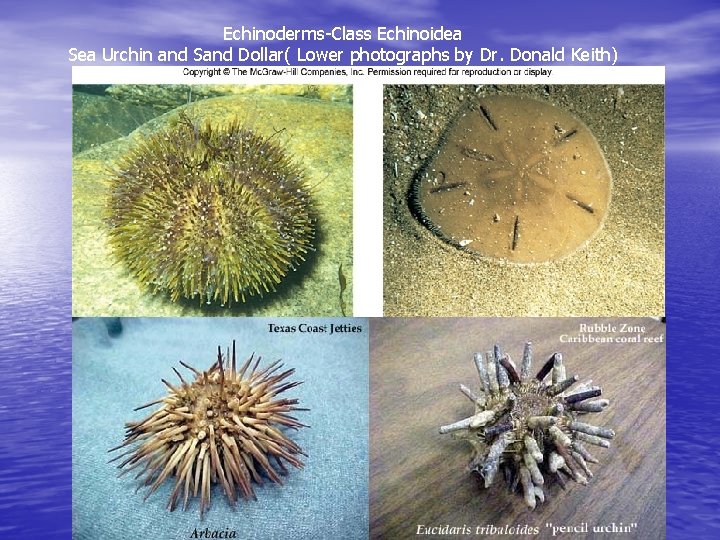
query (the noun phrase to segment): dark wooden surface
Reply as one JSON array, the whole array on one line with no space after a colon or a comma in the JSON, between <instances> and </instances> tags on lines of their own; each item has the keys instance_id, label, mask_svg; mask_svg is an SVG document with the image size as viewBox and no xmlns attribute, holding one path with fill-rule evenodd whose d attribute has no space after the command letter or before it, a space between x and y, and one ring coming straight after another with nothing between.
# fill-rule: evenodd
<instances>
[{"instance_id":1,"label":"dark wooden surface","mask_svg":"<svg viewBox=\"0 0 720 540\"><path fill-rule=\"evenodd\" d=\"M577 336L580 323L628 324L646 326L642 338L664 338L665 325L651 319L512 318L472 319L384 319L371 319L370 538L478 538L494 536L474 533L479 525L538 527L538 534L513 535L503 534L496 537L552 538L552 531L546 524L581 527L586 524L590 531L558 533L554 538L612 538L661 539L665 537L665 343L560 343L561 335ZM467 417L473 412L473 405L457 390L460 382L476 391L479 382L472 358L473 352L490 350L496 342L519 363L525 340L533 341L535 356L533 375L553 352L562 351L568 375L576 374L601 386L610 406L601 413L584 416L590 423L612 427L617 433L609 449L587 445L601 463L590 467L595 474L586 487L570 481L566 492L554 481L545 484L547 500L533 511L526 508L520 495L510 493L500 475L488 491L466 469L470 454L469 443L438 433L438 426ZM468 526L473 534L417 536L418 526ZM593 532L593 526L613 526L637 524L627 533ZM619 336L620 332L592 335Z\"/></svg>"}]
</instances>

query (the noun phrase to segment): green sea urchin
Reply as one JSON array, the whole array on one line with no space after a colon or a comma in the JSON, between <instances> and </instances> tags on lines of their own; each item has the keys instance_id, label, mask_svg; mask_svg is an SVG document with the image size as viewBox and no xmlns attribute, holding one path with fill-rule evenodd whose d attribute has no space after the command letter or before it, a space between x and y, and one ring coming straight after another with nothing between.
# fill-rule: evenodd
<instances>
[{"instance_id":1,"label":"green sea urchin","mask_svg":"<svg viewBox=\"0 0 720 540\"><path fill-rule=\"evenodd\" d=\"M311 249L315 231L315 210L303 171L277 143L243 126L237 119L220 128L208 122L200 124L181 112L174 124L139 143L118 162L111 182L107 214L110 242L118 258L124 262L141 284L154 292L167 292L172 300L199 298L201 302L227 304L272 291Z\"/></svg>"},{"instance_id":2,"label":"green sea urchin","mask_svg":"<svg viewBox=\"0 0 720 540\"><path fill-rule=\"evenodd\" d=\"M566 377L561 353L555 352L532 379L529 375L532 361L532 345L528 342L525 346L521 368L519 372L510 357L502 354L499 346L495 345L493 352L486 352L487 364L479 352L474 357L481 383L481 392L477 395L462 384L459 389L475 404L475 413L467 418L440 428L440 434L452 432L472 444L473 452L468 468L482 476L486 488L490 486L501 469L513 492L520 483L527 506L535 508L537 500L544 501L544 474L550 473L564 486L564 474L581 484L586 484L593 475L587 463L598 463L597 459L586 449L583 443L609 448L608 440L614 437L613 430L577 421L577 415L600 412L610 403L604 399L586 401L601 395L601 388L587 383L570 390L578 380L578 376ZM551 384L543 382L551 374Z\"/></svg>"},{"instance_id":3,"label":"green sea urchin","mask_svg":"<svg viewBox=\"0 0 720 540\"><path fill-rule=\"evenodd\" d=\"M281 431L282 427L297 429L305 426L287 412L304 409L297 408L298 399L277 398L280 394L300 384L286 381L295 369L280 371L283 365L279 360L259 370L260 358L250 357L238 370L236 366L235 341L224 358L219 346L217 360L208 370L202 372L181 361L182 365L195 375L194 382L188 382L173 368L180 381L179 387L161 380L170 391L168 395L141 406L137 410L154 405L162 406L141 421L127 422L125 441L110 452L131 446L111 461L125 458L119 465L122 474L141 466L137 479L144 474L143 485L150 486L146 499L169 477L174 477L174 487L167 505L172 512L183 492L183 510L187 507L189 496L200 497L200 516L210 504L211 484L221 483L228 499L235 505L238 490L243 499L255 498L252 482L262 485L264 476L277 483L282 484L279 474L288 473L282 460L298 468L304 466L297 455L304 455L300 448Z\"/></svg>"}]
</instances>

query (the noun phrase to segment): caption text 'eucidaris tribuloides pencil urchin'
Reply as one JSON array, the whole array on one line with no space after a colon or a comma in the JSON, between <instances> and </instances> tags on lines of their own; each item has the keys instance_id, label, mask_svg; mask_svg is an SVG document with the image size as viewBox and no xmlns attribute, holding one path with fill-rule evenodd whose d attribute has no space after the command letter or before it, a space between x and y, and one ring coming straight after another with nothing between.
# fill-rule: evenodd
<instances>
[{"instance_id":1,"label":"caption text 'eucidaris tribuloides pencil urchin'","mask_svg":"<svg viewBox=\"0 0 720 540\"><path fill-rule=\"evenodd\" d=\"M154 293L166 292L174 302L184 298L212 304L226 305L245 301L247 297L271 292L305 257L315 236L316 212L304 171L288 154L279 139L268 138L242 125L237 119L224 126L196 122L182 111L168 129L156 132L137 144L117 162L111 181L106 212L110 243L116 255L143 286Z\"/></svg>"},{"instance_id":2,"label":"caption text 'eucidaris tribuloides pencil urchin'","mask_svg":"<svg viewBox=\"0 0 720 540\"><path fill-rule=\"evenodd\" d=\"M297 444L287 437L282 428L297 429L305 426L288 412L307 410L295 406L299 400L277 397L301 382L284 382L294 373L294 369L282 370L283 364L278 360L259 370L261 357L250 356L242 366L236 367L235 341L224 357L219 346L217 360L209 369L202 372L181 361L182 366L191 371L196 379L188 383L177 370L173 368L181 383L176 386L162 379L170 394L134 409L139 410L152 405L160 405L159 409L142 420L126 423L125 441L109 451L124 450L114 461L124 458L118 466L121 475L140 467L136 479L144 475L141 486L150 486L146 499L168 478L174 478L174 487L167 506L174 511L182 491L184 510L190 497L200 496L200 516L210 504L212 484L220 484L233 506L239 493L244 499L256 498L251 482L263 485L263 477L282 485L280 474L288 474L283 460L299 469L304 465L297 456L305 455Z\"/></svg>"},{"instance_id":3,"label":"caption text 'eucidaris tribuloides pencil urchin'","mask_svg":"<svg viewBox=\"0 0 720 540\"><path fill-rule=\"evenodd\" d=\"M508 355L503 355L498 344L484 358L482 353L476 353L474 359L480 379L480 391L477 395L463 384L459 390L475 404L475 414L457 422L440 427L440 434L451 433L471 443L473 452L468 468L482 476L486 488L491 485L500 469L514 492L520 483L527 507L536 508L536 499L545 502L544 474L552 474L564 488L565 475L581 484L586 484L593 475L587 464L599 462L582 443L609 448L608 440L614 437L614 430L588 424L577 420L578 415L601 412L610 402L605 399L590 400L601 395L601 387L585 383L571 390L578 380L577 374L567 378L561 353L556 352L546 361L534 378L529 375L532 361L532 345L528 341L525 345L520 371ZM550 384L544 381L549 374L551 378Z\"/></svg>"}]
</instances>

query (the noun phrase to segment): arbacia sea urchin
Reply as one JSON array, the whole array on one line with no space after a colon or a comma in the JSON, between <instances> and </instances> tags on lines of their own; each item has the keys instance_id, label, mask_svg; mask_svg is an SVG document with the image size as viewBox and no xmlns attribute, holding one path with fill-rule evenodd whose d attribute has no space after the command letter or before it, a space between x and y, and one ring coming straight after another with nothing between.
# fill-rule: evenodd
<instances>
[{"instance_id":1,"label":"arbacia sea urchin","mask_svg":"<svg viewBox=\"0 0 720 540\"><path fill-rule=\"evenodd\" d=\"M467 418L440 428L440 433L453 433L471 443L473 451L468 468L482 476L486 488L491 485L500 469L513 492L521 484L526 505L535 509L537 499L544 503L545 497L543 487L546 475L552 474L564 488L565 482L563 474L581 484L587 484L588 478L593 476L587 462L598 463L597 459L585 448L584 443L607 447L614 433L611 429L595 426L578 420L578 415L601 412L609 403L606 399L590 400L601 395L601 388L587 383L571 389L578 381L578 376L566 377L561 353L556 352L547 360L534 378L529 376L532 360L532 346L528 341L525 345L520 372L508 355L503 355L499 346L495 344L494 351L486 353L486 361L479 352L474 357L481 384L479 395L463 385L459 389L475 404L475 413ZM551 382L544 381L549 374Z\"/></svg>"},{"instance_id":2,"label":"arbacia sea urchin","mask_svg":"<svg viewBox=\"0 0 720 540\"><path fill-rule=\"evenodd\" d=\"M110 452L129 447L112 461L124 458L118 466L122 474L139 467L136 479L144 476L141 486L150 486L146 499L169 477L175 481L167 508L174 510L182 492L183 510L187 507L189 497L200 497L200 516L210 504L212 484L220 484L233 506L239 496L256 499L252 483L263 484L263 477L282 485L280 474L287 474L286 462L298 468L304 466L297 455L304 455L299 446L283 433L282 428L297 429L304 426L288 412L302 410L295 406L299 400L277 397L301 382L285 382L294 373L294 369L281 371L283 365L280 360L258 370L261 358L251 355L238 370L236 364L235 341L231 350L223 357L219 346L217 360L208 370L202 372L181 361L182 365L193 373L195 380L188 383L174 367L181 384L176 386L162 379L170 394L134 409L138 410L154 405L161 407L143 420L126 423L125 441Z\"/></svg>"},{"instance_id":3,"label":"arbacia sea urchin","mask_svg":"<svg viewBox=\"0 0 720 540\"><path fill-rule=\"evenodd\" d=\"M272 291L311 249L315 231L315 210L303 171L276 142L242 126L237 119L220 128L208 122L200 125L183 112L169 129L157 132L135 146L118 162L111 182L107 215L110 242L118 258L123 261L141 284L154 292L166 291L172 300L198 298L202 302L223 304L245 301L246 297Z\"/></svg>"}]
</instances>

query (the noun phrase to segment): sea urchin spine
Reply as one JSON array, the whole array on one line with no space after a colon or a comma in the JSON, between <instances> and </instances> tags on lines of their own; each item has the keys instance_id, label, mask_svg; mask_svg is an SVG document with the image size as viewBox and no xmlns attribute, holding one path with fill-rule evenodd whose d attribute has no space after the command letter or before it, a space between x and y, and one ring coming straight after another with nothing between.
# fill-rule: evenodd
<instances>
[{"instance_id":1,"label":"sea urchin spine","mask_svg":"<svg viewBox=\"0 0 720 540\"><path fill-rule=\"evenodd\" d=\"M299 446L287 437L280 428L298 429L305 426L287 413L297 410L298 399L277 398L280 394L300 384L300 382L283 382L294 373L294 369L280 371L283 365L279 360L259 370L260 358L251 356L240 368L236 368L235 341L230 354L229 349L224 359L219 346L217 361L206 371L202 372L181 361L182 365L194 374L196 380L188 382L173 368L180 380L178 387L162 380L170 391L168 395L141 406L136 411L155 404L162 406L140 422L127 422L125 441L110 452L132 445L111 462L126 457L118 466L122 473L141 467L136 479L145 475L141 486L150 486L146 499L170 476L176 479L167 507L173 511L183 491L183 509L186 509L190 494L196 498L200 492L200 516L210 504L211 484L220 483L231 503L235 505L238 490L244 499L255 498L252 482L263 485L263 474L273 482L283 484L279 475L288 473L283 460L297 468L304 466L297 456L304 455Z\"/></svg>"},{"instance_id":2,"label":"sea urchin spine","mask_svg":"<svg viewBox=\"0 0 720 540\"><path fill-rule=\"evenodd\" d=\"M199 298L201 302L225 305L245 301L248 296L270 293L310 252L315 232L316 212L310 196L311 192L302 170L277 143L243 126L236 120L223 127L197 123L181 112L173 127L154 134L134 147L116 165L116 171L111 181L106 220L110 228L109 239L115 253L142 285L154 292L167 292L172 300Z\"/></svg>"},{"instance_id":3,"label":"sea urchin spine","mask_svg":"<svg viewBox=\"0 0 720 540\"><path fill-rule=\"evenodd\" d=\"M535 377L529 376L532 360L532 345L528 341L525 345L520 371L508 355L503 355L498 344L484 359L482 353L476 353L474 359L480 380L480 393L476 395L464 385L460 385L460 391L475 404L475 414L457 422L440 427L440 434L451 433L470 442L473 452L468 468L482 476L486 488L490 486L501 469L513 492L520 483L527 507L535 508L537 499L544 503L544 473L553 474L564 488L565 483L564 474L581 484L586 484L593 475L587 464L599 462L587 449L583 443L606 447L614 436L613 430L577 421L577 415L601 412L609 403L606 399L590 400L601 395L601 388L585 383L571 390L578 380L578 376L566 377L561 353L554 353L541 368Z\"/></svg>"}]
</instances>

